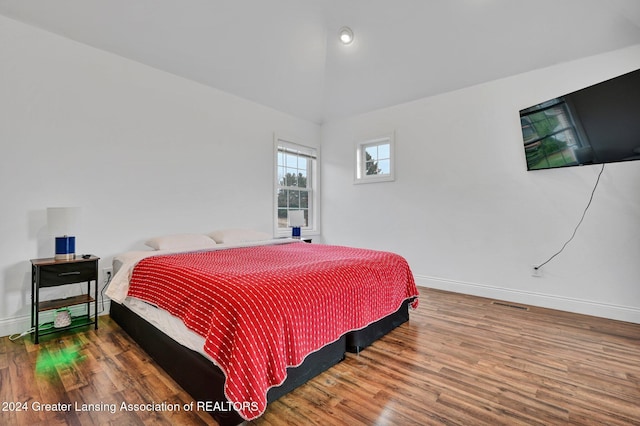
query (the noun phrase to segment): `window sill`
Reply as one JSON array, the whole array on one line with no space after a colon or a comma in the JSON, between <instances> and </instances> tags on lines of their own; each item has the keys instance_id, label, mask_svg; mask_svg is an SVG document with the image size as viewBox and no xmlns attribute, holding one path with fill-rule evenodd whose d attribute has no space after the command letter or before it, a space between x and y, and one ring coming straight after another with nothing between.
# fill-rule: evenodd
<instances>
[{"instance_id":1,"label":"window sill","mask_svg":"<svg viewBox=\"0 0 640 426\"><path fill-rule=\"evenodd\" d=\"M395 181L395 177L391 175L386 175L388 176L379 176L363 178L355 178L353 183L356 184L379 183L377 182L388 182Z\"/></svg>"}]
</instances>

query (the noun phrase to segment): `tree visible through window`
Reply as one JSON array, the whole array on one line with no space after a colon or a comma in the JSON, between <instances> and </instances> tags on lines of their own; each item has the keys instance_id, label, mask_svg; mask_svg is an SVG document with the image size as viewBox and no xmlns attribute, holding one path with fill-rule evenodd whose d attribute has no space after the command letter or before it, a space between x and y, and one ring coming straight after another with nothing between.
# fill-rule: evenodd
<instances>
[{"instance_id":1,"label":"tree visible through window","mask_svg":"<svg viewBox=\"0 0 640 426\"><path fill-rule=\"evenodd\" d=\"M365 165L366 175L373 175L390 174L390 143L385 142L383 143L378 143L364 146L365 156Z\"/></svg>"},{"instance_id":2,"label":"tree visible through window","mask_svg":"<svg viewBox=\"0 0 640 426\"><path fill-rule=\"evenodd\" d=\"M315 229L314 214L314 175L317 158L316 149L278 140L277 145L277 160L276 171L277 175L276 190L276 232L284 236L289 227L289 212L300 210L304 212L305 224L304 229Z\"/></svg>"}]
</instances>

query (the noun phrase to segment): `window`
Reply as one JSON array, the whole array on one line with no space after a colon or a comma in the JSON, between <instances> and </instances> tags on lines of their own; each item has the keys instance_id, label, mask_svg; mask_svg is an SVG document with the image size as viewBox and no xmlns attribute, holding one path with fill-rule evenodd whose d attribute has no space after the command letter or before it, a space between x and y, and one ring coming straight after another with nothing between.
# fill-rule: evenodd
<instances>
[{"instance_id":1,"label":"window","mask_svg":"<svg viewBox=\"0 0 640 426\"><path fill-rule=\"evenodd\" d=\"M303 235L318 231L318 191L317 164L318 158L317 149L296 144L276 137L276 150L275 221L275 235L282 236L290 236L289 217L290 212L301 210L304 214L305 224L302 228Z\"/></svg>"},{"instance_id":2,"label":"window","mask_svg":"<svg viewBox=\"0 0 640 426\"><path fill-rule=\"evenodd\" d=\"M386 136L380 138L359 142L356 147L356 170L355 183L362 183L386 181L392 181L395 179L394 172L394 136Z\"/></svg>"}]
</instances>

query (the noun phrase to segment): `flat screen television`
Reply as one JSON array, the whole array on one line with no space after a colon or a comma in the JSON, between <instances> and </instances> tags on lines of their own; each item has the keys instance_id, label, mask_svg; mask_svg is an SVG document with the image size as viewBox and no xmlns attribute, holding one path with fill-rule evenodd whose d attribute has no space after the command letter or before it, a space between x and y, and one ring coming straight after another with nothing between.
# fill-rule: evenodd
<instances>
[{"instance_id":1,"label":"flat screen television","mask_svg":"<svg viewBox=\"0 0 640 426\"><path fill-rule=\"evenodd\" d=\"M574 92L560 96L521 110L520 115L524 148L528 170L533 170L634 160L640 160L640 69Z\"/></svg>"}]
</instances>

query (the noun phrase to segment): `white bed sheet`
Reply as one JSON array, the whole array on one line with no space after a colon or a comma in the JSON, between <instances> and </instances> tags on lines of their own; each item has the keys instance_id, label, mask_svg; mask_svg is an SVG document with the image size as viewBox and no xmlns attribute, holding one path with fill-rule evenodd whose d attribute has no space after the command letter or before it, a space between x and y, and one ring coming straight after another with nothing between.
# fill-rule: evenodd
<instances>
[{"instance_id":1,"label":"white bed sheet","mask_svg":"<svg viewBox=\"0 0 640 426\"><path fill-rule=\"evenodd\" d=\"M213 362L210 356L204 352L203 347L206 340L201 336L187 328L179 318L173 316L168 312L136 298L127 297L123 304L136 314L144 319L168 336L180 344L188 348L201 354Z\"/></svg>"}]
</instances>

